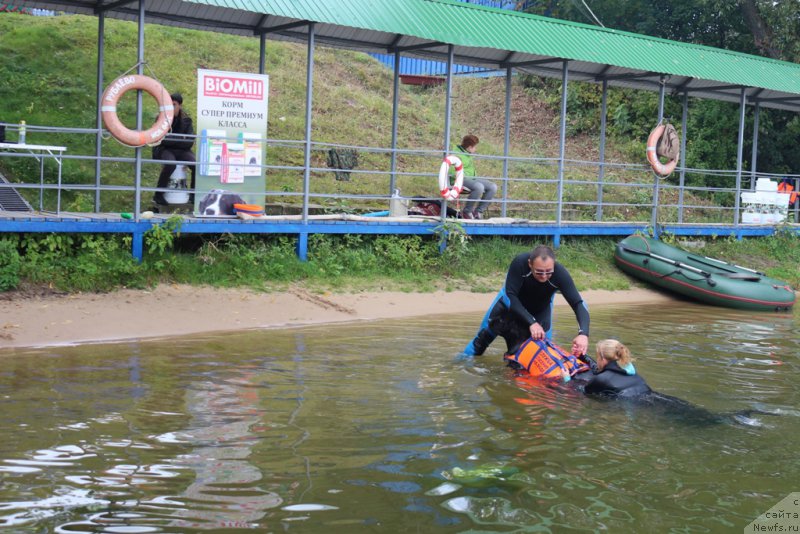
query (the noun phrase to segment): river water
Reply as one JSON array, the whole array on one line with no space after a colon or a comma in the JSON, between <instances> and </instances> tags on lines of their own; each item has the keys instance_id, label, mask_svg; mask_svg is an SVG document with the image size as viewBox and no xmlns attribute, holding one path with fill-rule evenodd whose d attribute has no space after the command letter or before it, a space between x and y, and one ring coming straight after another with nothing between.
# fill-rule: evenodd
<instances>
[{"instance_id":1,"label":"river water","mask_svg":"<svg viewBox=\"0 0 800 534\"><path fill-rule=\"evenodd\" d=\"M638 369L653 389L684 399L703 409L679 411L585 397L568 388L554 388L515 380L501 362L502 339L471 363L454 358L480 322L480 315L465 314L164 340L1 352L0 528L13 532L177 532L257 530L263 532L556 532L569 531L736 532L800 487L797 438L800 434L798 314L756 314L682 303L653 306L611 305L592 308L592 341L615 336L633 349ZM568 308L556 317L556 341L568 346L577 326Z\"/></svg>"}]
</instances>

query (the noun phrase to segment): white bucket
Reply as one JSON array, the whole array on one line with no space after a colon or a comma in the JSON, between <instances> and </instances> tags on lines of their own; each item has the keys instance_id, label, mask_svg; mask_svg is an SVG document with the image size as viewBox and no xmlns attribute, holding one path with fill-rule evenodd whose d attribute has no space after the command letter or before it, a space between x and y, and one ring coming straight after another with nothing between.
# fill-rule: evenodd
<instances>
[{"instance_id":1,"label":"white bucket","mask_svg":"<svg viewBox=\"0 0 800 534\"><path fill-rule=\"evenodd\" d=\"M167 204L185 204L189 202L189 191L187 186L186 171L186 166L182 165L177 165L171 176L168 185L170 191L164 193L164 199Z\"/></svg>"},{"instance_id":2,"label":"white bucket","mask_svg":"<svg viewBox=\"0 0 800 534\"><path fill-rule=\"evenodd\" d=\"M409 199L404 198L400 196L399 190L396 190L390 199L390 216L395 217L404 217L408 215Z\"/></svg>"}]
</instances>

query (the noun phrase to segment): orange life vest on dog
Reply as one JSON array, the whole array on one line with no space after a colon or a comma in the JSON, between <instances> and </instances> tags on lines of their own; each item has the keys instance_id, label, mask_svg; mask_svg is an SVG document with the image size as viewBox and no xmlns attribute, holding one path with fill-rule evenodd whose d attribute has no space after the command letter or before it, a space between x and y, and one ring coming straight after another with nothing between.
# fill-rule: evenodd
<instances>
[{"instance_id":1,"label":"orange life vest on dog","mask_svg":"<svg viewBox=\"0 0 800 534\"><path fill-rule=\"evenodd\" d=\"M505 356L506 361L513 362L512 366L523 369L532 376L548 379L556 378L566 381L576 374L589 370L590 366L548 340L534 340L529 337L514 354Z\"/></svg>"}]
</instances>

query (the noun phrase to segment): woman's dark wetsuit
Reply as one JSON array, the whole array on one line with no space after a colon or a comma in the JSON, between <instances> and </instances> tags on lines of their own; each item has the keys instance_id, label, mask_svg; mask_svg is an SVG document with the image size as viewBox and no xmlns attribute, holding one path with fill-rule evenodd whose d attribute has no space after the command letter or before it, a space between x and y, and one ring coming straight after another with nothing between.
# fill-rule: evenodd
<instances>
[{"instance_id":1,"label":"woman's dark wetsuit","mask_svg":"<svg viewBox=\"0 0 800 534\"><path fill-rule=\"evenodd\" d=\"M751 419L753 414L762 413L755 410L746 410L730 413L715 413L677 397L653 391L642 377L636 373L630 374L613 361L607 363L603 370L598 372L591 370L575 375L569 384L586 394L611 399L630 401L635 405L646 407L650 410L656 410L665 416L677 419L683 424L702 426L733 422L750 426L760 426L759 421ZM589 358L591 367L596 370L596 364Z\"/></svg>"},{"instance_id":2,"label":"woman's dark wetsuit","mask_svg":"<svg viewBox=\"0 0 800 534\"><path fill-rule=\"evenodd\" d=\"M508 353L514 353L517 347L530 336L530 326L538 322L545 332L550 331L552 312L552 297L559 290L575 313L581 333L588 336L590 319L588 310L567 269L557 262L554 263L554 272L546 282L539 282L532 275L528 261L531 255L527 252L516 255L509 268L504 287L505 297L497 300L488 317L488 328L482 328L473 341L475 355L481 355L498 334L506 340Z\"/></svg>"},{"instance_id":3,"label":"woman's dark wetsuit","mask_svg":"<svg viewBox=\"0 0 800 534\"><path fill-rule=\"evenodd\" d=\"M615 360L607 363L603 370L596 374L590 371L578 374L573 378L586 384L582 387L583 393L626 398L640 397L652 393L651 389L642 377L637 374L630 374L619 366Z\"/></svg>"}]
</instances>

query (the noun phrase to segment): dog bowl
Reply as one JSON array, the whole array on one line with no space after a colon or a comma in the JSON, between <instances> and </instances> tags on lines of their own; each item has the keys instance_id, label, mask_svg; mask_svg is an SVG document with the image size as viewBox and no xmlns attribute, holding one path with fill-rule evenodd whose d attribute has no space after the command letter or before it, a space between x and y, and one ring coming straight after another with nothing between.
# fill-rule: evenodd
<instances>
[{"instance_id":1,"label":"dog bowl","mask_svg":"<svg viewBox=\"0 0 800 534\"><path fill-rule=\"evenodd\" d=\"M249 204L241 204L237 203L233 205L233 206L236 213L239 214L240 213L253 216L259 216L264 215L265 211L263 207L261 206Z\"/></svg>"}]
</instances>

